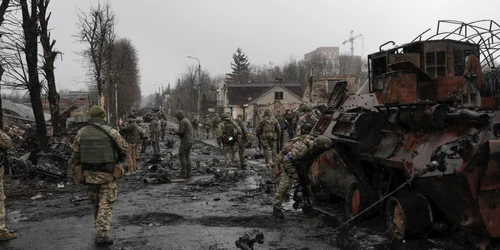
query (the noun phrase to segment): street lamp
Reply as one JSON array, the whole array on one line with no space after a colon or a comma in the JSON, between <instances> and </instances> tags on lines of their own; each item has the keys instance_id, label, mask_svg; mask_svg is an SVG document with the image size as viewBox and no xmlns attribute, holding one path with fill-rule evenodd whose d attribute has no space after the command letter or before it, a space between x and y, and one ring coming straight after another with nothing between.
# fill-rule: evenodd
<instances>
[{"instance_id":1,"label":"street lamp","mask_svg":"<svg viewBox=\"0 0 500 250\"><path fill-rule=\"evenodd\" d=\"M201 92L201 64L199 59L188 55L187 58L193 59L198 61L198 90L197 107L197 114L199 120L200 118L200 110Z\"/></svg>"}]
</instances>

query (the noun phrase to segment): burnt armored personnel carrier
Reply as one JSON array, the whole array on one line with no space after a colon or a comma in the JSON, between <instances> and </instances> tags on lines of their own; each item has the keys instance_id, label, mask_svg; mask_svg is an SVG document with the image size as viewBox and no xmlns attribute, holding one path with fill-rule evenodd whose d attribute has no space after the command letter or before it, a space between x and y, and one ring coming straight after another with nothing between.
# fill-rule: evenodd
<instances>
[{"instance_id":1,"label":"burnt armored personnel carrier","mask_svg":"<svg viewBox=\"0 0 500 250\"><path fill-rule=\"evenodd\" d=\"M390 233L394 238L403 239L436 229L456 228L479 235L487 239L500 239L500 110L500 80L498 71L493 70L483 74L482 66L494 67L494 55L500 48L499 40L500 28L494 21L488 21L487 28L477 31L479 23L468 23L440 21L437 34L444 40L434 37L422 41L422 35L410 43L379 51L368 56L369 79L355 95L346 95L346 83L338 83L334 88L326 110L311 133L315 135L325 135L333 139L335 148L319 156L312 166L309 174L312 193L340 196L346 199L346 214L351 218L360 214L379 214L385 217ZM439 26L444 24L457 25L457 29L450 32L440 32ZM477 32L467 34L473 27Z\"/></svg>"}]
</instances>

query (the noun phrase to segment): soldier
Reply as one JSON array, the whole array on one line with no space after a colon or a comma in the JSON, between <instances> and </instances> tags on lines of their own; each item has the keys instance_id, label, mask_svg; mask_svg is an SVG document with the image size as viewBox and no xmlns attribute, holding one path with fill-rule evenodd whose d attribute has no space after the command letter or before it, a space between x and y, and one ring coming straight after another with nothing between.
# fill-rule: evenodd
<instances>
[{"instance_id":1,"label":"soldier","mask_svg":"<svg viewBox=\"0 0 500 250\"><path fill-rule=\"evenodd\" d=\"M276 192L273 204L273 216L279 218L283 218L284 216L281 210L281 206L285 196L289 191L291 184L291 179L298 179L299 176L307 176L309 172L309 169L313 161L318 155L331 148L332 142L330 138L323 136L316 137L309 135L303 135L293 139L285 144L283 149L278 156L278 161L275 166L275 171L279 176L279 183ZM303 189L303 191L308 192Z\"/></svg>"},{"instance_id":2,"label":"soldier","mask_svg":"<svg viewBox=\"0 0 500 250\"><path fill-rule=\"evenodd\" d=\"M284 117L288 123L288 127L287 130L289 139L292 139L294 136L294 131L295 127L293 123L293 116L290 110L291 109L286 109L284 116Z\"/></svg>"},{"instance_id":3,"label":"soldier","mask_svg":"<svg viewBox=\"0 0 500 250\"><path fill-rule=\"evenodd\" d=\"M166 128L167 124L167 122L166 118L161 118L161 123L160 121L161 129L161 140L164 141Z\"/></svg>"},{"instance_id":4,"label":"soldier","mask_svg":"<svg viewBox=\"0 0 500 250\"><path fill-rule=\"evenodd\" d=\"M300 118L297 124L296 131L296 135L301 135L309 133L310 131L314 126L318 120L314 114L313 115L313 111L311 107L306 105L303 109L305 114L301 117Z\"/></svg>"},{"instance_id":5,"label":"soldier","mask_svg":"<svg viewBox=\"0 0 500 250\"><path fill-rule=\"evenodd\" d=\"M248 142L248 129L245 123L241 114L238 114L236 120L235 120L242 132L242 135L241 140L238 144L238 153L240 161L240 165L242 169L246 167L245 162L245 149L246 145Z\"/></svg>"},{"instance_id":6,"label":"soldier","mask_svg":"<svg viewBox=\"0 0 500 250\"><path fill-rule=\"evenodd\" d=\"M278 154L280 152L283 146L284 135L284 131L288 128L288 121L281 115L281 111L278 109L276 112L275 116L276 120L278 120L279 123L281 128L281 132L279 137L277 141L277 145L276 149Z\"/></svg>"},{"instance_id":7,"label":"soldier","mask_svg":"<svg viewBox=\"0 0 500 250\"><path fill-rule=\"evenodd\" d=\"M213 118L212 121L213 137L216 138L217 138L217 130L218 126L221 121L221 119L220 119L218 114L216 113Z\"/></svg>"},{"instance_id":8,"label":"soldier","mask_svg":"<svg viewBox=\"0 0 500 250\"><path fill-rule=\"evenodd\" d=\"M123 170L117 163L124 160L127 154L128 147L126 142L120 135L118 131L108 126L105 120L106 112L101 107L95 106L89 110L90 119L88 125L79 130L73 142L73 153L70 161L73 167L81 166L83 170L83 178L88 187L89 199L93 206L95 231L95 244L100 245L111 245L114 241L106 235L111 226L111 217L113 204L117 196L117 185L116 178L120 178L123 174Z\"/></svg>"},{"instance_id":9,"label":"soldier","mask_svg":"<svg viewBox=\"0 0 500 250\"><path fill-rule=\"evenodd\" d=\"M179 149L179 155L181 166L181 172L180 176L186 178L191 178L191 166L190 153L193 143L193 129L190 121L187 119L182 111L178 111L175 115L179 122L179 126L177 132L172 133L180 136L181 141Z\"/></svg>"},{"instance_id":10,"label":"soldier","mask_svg":"<svg viewBox=\"0 0 500 250\"><path fill-rule=\"evenodd\" d=\"M18 236L13 232L11 232L6 228L5 221L6 223L5 216L5 200L6 198L4 192L3 183L4 177L4 173L7 168L9 163L8 160L8 155L7 151L11 148L12 144L12 140L4 131L0 130L0 241L4 241L14 239Z\"/></svg>"},{"instance_id":11,"label":"soldier","mask_svg":"<svg viewBox=\"0 0 500 250\"><path fill-rule=\"evenodd\" d=\"M205 131L206 135L206 138L209 139L210 129L212 125L212 122L208 115L207 115L203 123L203 127Z\"/></svg>"},{"instance_id":12,"label":"soldier","mask_svg":"<svg viewBox=\"0 0 500 250\"><path fill-rule=\"evenodd\" d=\"M163 134L160 122L157 116L155 116L150 124L150 138L154 152L154 156L157 157L161 156L160 155L160 148L159 146L160 136L163 135Z\"/></svg>"},{"instance_id":13,"label":"soldier","mask_svg":"<svg viewBox=\"0 0 500 250\"><path fill-rule=\"evenodd\" d=\"M127 163L128 171L127 175L134 174L135 174L137 169L136 166L136 161L135 154L132 152L135 152L135 148L138 141L139 136L138 127L135 120L136 117L133 115L129 115L128 117L128 121L125 125L120 128L120 131L123 135L123 137L127 143L129 148L130 149L129 154L127 157Z\"/></svg>"},{"instance_id":14,"label":"soldier","mask_svg":"<svg viewBox=\"0 0 500 250\"><path fill-rule=\"evenodd\" d=\"M135 155L136 159L138 159L140 154L142 151L143 144L144 142L145 132L143 128L141 126L142 122L141 120L137 120L138 130L139 137L138 140L135 151Z\"/></svg>"},{"instance_id":15,"label":"soldier","mask_svg":"<svg viewBox=\"0 0 500 250\"><path fill-rule=\"evenodd\" d=\"M225 113L221 115L222 122L218 124L217 135L217 141L219 146L223 148L225 160L227 165L238 165L239 161L237 157L238 149L238 144L241 143L241 137L242 133L241 129L235 121L227 114Z\"/></svg>"},{"instance_id":16,"label":"soldier","mask_svg":"<svg viewBox=\"0 0 500 250\"><path fill-rule=\"evenodd\" d=\"M270 110L266 109L264 113L264 117L260 122L257 129L257 136L261 139L264 150L265 163L267 168L271 168L271 162L276 162L277 153L276 150L276 142L279 137L281 133L281 128L279 123L271 114Z\"/></svg>"},{"instance_id":17,"label":"soldier","mask_svg":"<svg viewBox=\"0 0 500 250\"><path fill-rule=\"evenodd\" d=\"M196 116L191 122L193 129L194 134L194 138L199 138L199 132L198 134L200 124L198 120Z\"/></svg>"}]
</instances>

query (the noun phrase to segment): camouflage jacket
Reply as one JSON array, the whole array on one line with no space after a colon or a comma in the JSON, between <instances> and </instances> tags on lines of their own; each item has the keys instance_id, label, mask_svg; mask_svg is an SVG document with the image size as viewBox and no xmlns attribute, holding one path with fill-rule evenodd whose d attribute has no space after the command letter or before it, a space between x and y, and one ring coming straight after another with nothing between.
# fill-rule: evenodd
<instances>
[{"instance_id":1,"label":"camouflage jacket","mask_svg":"<svg viewBox=\"0 0 500 250\"><path fill-rule=\"evenodd\" d=\"M177 132L174 134L179 135L179 136L181 140L181 143L193 143L193 128L191 123L188 118L184 118L179 121L179 126Z\"/></svg>"},{"instance_id":2,"label":"camouflage jacket","mask_svg":"<svg viewBox=\"0 0 500 250\"><path fill-rule=\"evenodd\" d=\"M103 172L91 171L84 171L84 177L86 183L95 184L102 184L107 183L115 179L112 174ZM80 148L80 130L75 137L72 146L73 150L72 155L70 161L71 165L74 166L81 165ZM116 141L118 145L122 150L127 151L129 150L128 144L116 129L110 129L109 133Z\"/></svg>"},{"instance_id":3,"label":"camouflage jacket","mask_svg":"<svg viewBox=\"0 0 500 250\"><path fill-rule=\"evenodd\" d=\"M262 120L260 122L257 128L256 132L257 136L264 135L268 138L271 138L271 135L275 135L280 136L281 132L281 128L279 122L272 116L264 116Z\"/></svg>"},{"instance_id":4,"label":"camouflage jacket","mask_svg":"<svg viewBox=\"0 0 500 250\"><path fill-rule=\"evenodd\" d=\"M242 139L245 143L247 141L248 137L248 129L244 121L240 119L237 118L235 121L238 125L242 131Z\"/></svg>"},{"instance_id":5,"label":"camouflage jacket","mask_svg":"<svg viewBox=\"0 0 500 250\"><path fill-rule=\"evenodd\" d=\"M119 131L123 133L123 137L127 143L132 144L136 144L138 141L139 134L138 130L138 126L135 121L131 122L127 122L124 126L122 126Z\"/></svg>"},{"instance_id":6,"label":"camouflage jacket","mask_svg":"<svg viewBox=\"0 0 500 250\"><path fill-rule=\"evenodd\" d=\"M161 135L161 125L159 121L155 119L151 122L150 127L150 139L153 141L159 140L159 139Z\"/></svg>"},{"instance_id":7,"label":"camouflage jacket","mask_svg":"<svg viewBox=\"0 0 500 250\"><path fill-rule=\"evenodd\" d=\"M296 137L291 140L284 145L279 157L278 163L285 163L285 165L292 165L296 167L303 162L311 160L315 156L313 148L314 146L314 141L315 137L310 135L303 135ZM288 172L291 173L295 171L294 169L284 169Z\"/></svg>"},{"instance_id":8,"label":"camouflage jacket","mask_svg":"<svg viewBox=\"0 0 500 250\"><path fill-rule=\"evenodd\" d=\"M211 127L212 125L212 120L211 122L210 118L206 118L203 123L203 126L206 127Z\"/></svg>"},{"instance_id":9,"label":"camouflage jacket","mask_svg":"<svg viewBox=\"0 0 500 250\"><path fill-rule=\"evenodd\" d=\"M303 124L304 125L306 123L312 124L310 125L313 126L317 123L318 120L314 114L311 116L303 115L298 121L296 128L296 134L300 135L300 131Z\"/></svg>"},{"instance_id":10,"label":"camouflage jacket","mask_svg":"<svg viewBox=\"0 0 500 250\"><path fill-rule=\"evenodd\" d=\"M283 130L287 129L288 125L288 121L283 117L285 116L280 115L276 115L275 118L279 123L282 130Z\"/></svg>"},{"instance_id":11,"label":"camouflage jacket","mask_svg":"<svg viewBox=\"0 0 500 250\"><path fill-rule=\"evenodd\" d=\"M220 117L216 116L212 119L212 124L213 128L217 128L219 124L220 122L221 124L222 119L221 121Z\"/></svg>"}]
</instances>

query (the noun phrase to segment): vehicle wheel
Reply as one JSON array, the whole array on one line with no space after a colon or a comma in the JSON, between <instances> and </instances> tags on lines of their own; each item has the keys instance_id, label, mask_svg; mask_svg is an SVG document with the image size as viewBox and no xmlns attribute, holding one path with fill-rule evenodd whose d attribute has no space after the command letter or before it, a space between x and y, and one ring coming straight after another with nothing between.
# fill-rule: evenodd
<instances>
[{"instance_id":1,"label":"vehicle wheel","mask_svg":"<svg viewBox=\"0 0 500 250\"><path fill-rule=\"evenodd\" d=\"M408 239L414 236L421 234L431 227L433 219L432 209L427 199L421 194L416 195L414 194L405 194L405 196L390 197L387 201L386 206L386 222L390 233L392 237L401 240Z\"/></svg>"},{"instance_id":2,"label":"vehicle wheel","mask_svg":"<svg viewBox=\"0 0 500 250\"><path fill-rule=\"evenodd\" d=\"M356 182L351 185L347 193L345 205L346 216L350 219L357 215L363 211L375 202L374 195L370 188L369 188ZM364 217L371 217L375 215L377 209L373 208L363 214Z\"/></svg>"}]
</instances>

